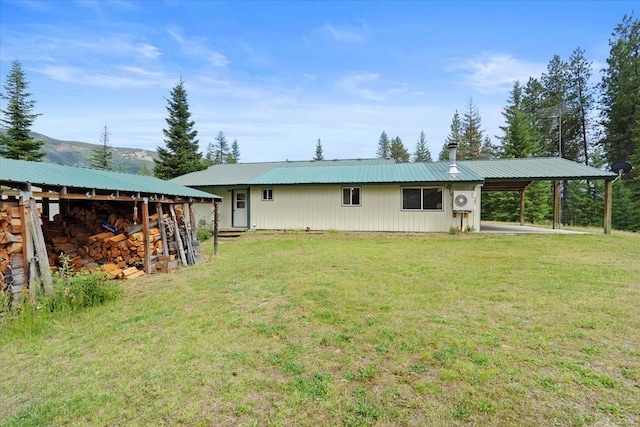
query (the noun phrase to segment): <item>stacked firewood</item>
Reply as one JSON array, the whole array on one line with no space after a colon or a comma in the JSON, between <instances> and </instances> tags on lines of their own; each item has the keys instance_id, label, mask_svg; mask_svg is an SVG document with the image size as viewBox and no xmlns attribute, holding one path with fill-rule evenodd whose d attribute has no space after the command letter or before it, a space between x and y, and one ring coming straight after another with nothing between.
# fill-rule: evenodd
<instances>
[{"instance_id":1,"label":"stacked firewood","mask_svg":"<svg viewBox=\"0 0 640 427\"><path fill-rule=\"evenodd\" d=\"M22 224L20 217L20 209L17 202L0 201L0 292L11 286L13 291L17 291L24 286L23 257Z\"/></svg>"},{"instance_id":2,"label":"stacked firewood","mask_svg":"<svg viewBox=\"0 0 640 427\"><path fill-rule=\"evenodd\" d=\"M65 218L57 214L52 224L47 227L49 261L50 265L55 266L61 264L60 255L65 256L74 270L102 268L113 278L127 278L139 276L138 269L144 267L145 247L145 238L142 225L133 222L131 218L127 218L115 213L110 214L105 220L103 215L96 214L96 209L73 208ZM150 253L153 262L157 259L157 255L162 253L163 247L160 228L158 228L158 213L149 217L149 231ZM163 218L167 219L168 215L164 214Z\"/></svg>"}]
</instances>

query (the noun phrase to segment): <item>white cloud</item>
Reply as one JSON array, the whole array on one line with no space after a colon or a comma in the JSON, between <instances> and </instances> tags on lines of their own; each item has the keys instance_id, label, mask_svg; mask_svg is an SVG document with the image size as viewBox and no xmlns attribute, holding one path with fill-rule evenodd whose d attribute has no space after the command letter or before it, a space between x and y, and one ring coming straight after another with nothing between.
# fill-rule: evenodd
<instances>
[{"instance_id":1,"label":"white cloud","mask_svg":"<svg viewBox=\"0 0 640 427\"><path fill-rule=\"evenodd\" d=\"M168 28L168 33L174 40L180 44L184 53L188 55L208 62L212 65L219 68L226 67L229 63L228 57L208 47L208 39L201 37L185 37L182 33L181 29L176 27Z\"/></svg>"},{"instance_id":2,"label":"white cloud","mask_svg":"<svg viewBox=\"0 0 640 427\"><path fill-rule=\"evenodd\" d=\"M361 42L366 40L368 34L368 30L363 26L358 28L354 27L345 27L347 26L340 27L330 24L326 24L319 28L322 33L327 34L336 41L343 42Z\"/></svg>"},{"instance_id":3,"label":"white cloud","mask_svg":"<svg viewBox=\"0 0 640 427\"><path fill-rule=\"evenodd\" d=\"M448 67L447 71L460 71L465 79L465 84L484 94L494 94L509 91L512 87L514 82L518 80L522 83L526 83L530 77L538 77L545 71L545 64L524 61L516 58L508 54L481 54L479 57L463 60L456 60Z\"/></svg>"}]
</instances>

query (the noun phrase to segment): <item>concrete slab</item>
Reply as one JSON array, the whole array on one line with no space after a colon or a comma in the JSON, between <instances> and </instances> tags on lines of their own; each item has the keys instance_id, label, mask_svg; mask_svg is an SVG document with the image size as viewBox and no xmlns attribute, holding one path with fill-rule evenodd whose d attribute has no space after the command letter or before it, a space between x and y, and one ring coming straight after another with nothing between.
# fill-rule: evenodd
<instances>
[{"instance_id":1,"label":"concrete slab","mask_svg":"<svg viewBox=\"0 0 640 427\"><path fill-rule=\"evenodd\" d=\"M491 223L481 222L480 233L493 234L590 234L585 232L561 229L553 229L528 225L522 226L514 224Z\"/></svg>"}]
</instances>

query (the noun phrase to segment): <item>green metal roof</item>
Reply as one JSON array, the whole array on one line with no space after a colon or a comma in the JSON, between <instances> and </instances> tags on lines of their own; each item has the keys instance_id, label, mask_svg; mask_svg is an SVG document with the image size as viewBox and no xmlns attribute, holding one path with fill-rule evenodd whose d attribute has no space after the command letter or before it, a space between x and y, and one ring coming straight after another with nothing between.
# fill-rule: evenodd
<instances>
[{"instance_id":1,"label":"green metal roof","mask_svg":"<svg viewBox=\"0 0 640 427\"><path fill-rule=\"evenodd\" d=\"M193 187L219 187L224 186L247 185L251 183L260 176L276 168L313 168L338 167L358 165L370 165L395 164L394 160L377 158L375 159L357 159L335 160L311 161L292 161L276 162L254 163L220 164L214 165L205 170L191 173L177 177L171 180L172 182Z\"/></svg>"},{"instance_id":2,"label":"green metal roof","mask_svg":"<svg viewBox=\"0 0 640 427\"><path fill-rule=\"evenodd\" d=\"M281 162L214 165L203 171L191 173L173 179L172 182L195 187L210 187L264 185L329 184L422 183L443 183L460 182L483 183L487 185L492 182L528 182L538 180L583 179L614 179L617 175L613 173L561 158L519 158L511 159L465 161L457 161L458 174L449 174L449 162L399 163L386 159Z\"/></svg>"},{"instance_id":3,"label":"green metal roof","mask_svg":"<svg viewBox=\"0 0 640 427\"><path fill-rule=\"evenodd\" d=\"M485 178L486 181L502 180L517 181L576 179L601 179L610 180L615 178L617 174L558 157L552 158L523 158L467 161L459 161L458 165L466 168Z\"/></svg>"},{"instance_id":4,"label":"green metal roof","mask_svg":"<svg viewBox=\"0 0 640 427\"><path fill-rule=\"evenodd\" d=\"M221 199L218 196L171 182L148 176L69 166L48 163L17 160L0 158L0 183L11 184L29 183L37 186L58 187L62 186L89 189L143 193L147 194L210 199Z\"/></svg>"},{"instance_id":5,"label":"green metal roof","mask_svg":"<svg viewBox=\"0 0 640 427\"><path fill-rule=\"evenodd\" d=\"M459 169L459 174L448 174L449 164L444 162L437 163L394 163L351 165L339 166L274 168L250 182L251 185L282 185L305 184L347 184L419 183L473 182L482 183L484 178L463 167Z\"/></svg>"}]
</instances>

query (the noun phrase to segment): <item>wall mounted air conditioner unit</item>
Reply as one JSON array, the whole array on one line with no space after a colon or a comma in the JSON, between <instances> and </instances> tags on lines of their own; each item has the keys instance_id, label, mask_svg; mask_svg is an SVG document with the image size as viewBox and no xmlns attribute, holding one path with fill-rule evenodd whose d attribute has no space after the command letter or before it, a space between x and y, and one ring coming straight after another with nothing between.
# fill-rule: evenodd
<instances>
[{"instance_id":1,"label":"wall mounted air conditioner unit","mask_svg":"<svg viewBox=\"0 0 640 427\"><path fill-rule=\"evenodd\" d=\"M453 210L456 212L467 212L475 210L475 191L453 191Z\"/></svg>"}]
</instances>

